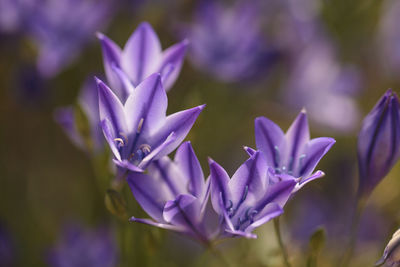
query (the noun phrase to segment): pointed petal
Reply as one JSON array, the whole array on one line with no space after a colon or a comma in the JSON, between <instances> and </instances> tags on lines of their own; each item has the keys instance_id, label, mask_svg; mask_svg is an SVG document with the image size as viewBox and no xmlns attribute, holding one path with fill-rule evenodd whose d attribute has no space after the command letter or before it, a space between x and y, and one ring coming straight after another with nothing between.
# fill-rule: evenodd
<instances>
[{"instance_id":1,"label":"pointed petal","mask_svg":"<svg viewBox=\"0 0 400 267\"><path fill-rule=\"evenodd\" d=\"M119 82L119 91L117 94L122 103L125 103L127 99L133 92L135 88L134 87L128 76L118 67L114 64L111 66L113 71Z\"/></svg>"},{"instance_id":2,"label":"pointed petal","mask_svg":"<svg viewBox=\"0 0 400 267\"><path fill-rule=\"evenodd\" d=\"M160 222L164 222L163 215L163 211L165 204L168 200L175 199L175 197L170 192L166 183L162 181L159 177L147 175L146 174L131 172L128 176L127 181L130 188L135 198L145 212L155 220Z\"/></svg>"},{"instance_id":3,"label":"pointed petal","mask_svg":"<svg viewBox=\"0 0 400 267\"><path fill-rule=\"evenodd\" d=\"M310 175L313 171L318 163L321 159L330 149L336 141L332 138L324 137L316 138L311 140L307 145L305 149L305 158L302 159L299 165L299 170L298 175L294 175L297 177L306 177Z\"/></svg>"},{"instance_id":4,"label":"pointed petal","mask_svg":"<svg viewBox=\"0 0 400 267\"><path fill-rule=\"evenodd\" d=\"M283 165L288 166L288 168L294 170L297 168L298 162L297 160L303 152L304 149L307 143L310 139L308 121L306 111L303 109L296 118L286 133L286 140L287 144L286 151L286 157Z\"/></svg>"},{"instance_id":5,"label":"pointed petal","mask_svg":"<svg viewBox=\"0 0 400 267\"><path fill-rule=\"evenodd\" d=\"M114 72L112 68L113 65L120 67L121 50L119 46L106 36L101 33L97 33L97 36L101 43L103 58L104 69L106 74L107 80L111 87L120 98L122 95L120 90L121 86L120 82Z\"/></svg>"},{"instance_id":6,"label":"pointed petal","mask_svg":"<svg viewBox=\"0 0 400 267\"><path fill-rule=\"evenodd\" d=\"M296 192L300 189L305 185L310 182L316 179L317 179L321 178L325 176L325 173L319 170L318 170L310 176L306 177L305 179L301 178L300 182L297 184L292 194Z\"/></svg>"},{"instance_id":7,"label":"pointed petal","mask_svg":"<svg viewBox=\"0 0 400 267\"><path fill-rule=\"evenodd\" d=\"M117 137L115 131L112 126L108 119L105 119L101 121L101 127L106 140L109 145L110 148L113 153L115 158L119 161L121 160L121 156L118 149L116 144L115 139Z\"/></svg>"},{"instance_id":8,"label":"pointed petal","mask_svg":"<svg viewBox=\"0 0 400 267\"><path fill-rule=\"evenodd\" d=\"M153 74L147 78L136 87L133 92L128 98L125 104L125 113L128 119L128 126L131 132L141 131L141 135L148 135L155 129L159 129L164 121L165 121L167 105L167 98L165 90L164 90L161 82L161 78L159 74ZM140 127L142 129L138 130L138 127L141 120L143 120ZM167 136L165 134L163 141Z\"/></svg>"},{"instance_id":9,"label":"pointed petal","mask_svg":"<svg viewBox=\"0 0 400 267\"><path fill-rule=\"evenodd\" d=\"M134 172L141 172L145 171L136 166L127 160L119 160L113 159L113 162L118 166L126 170L128 170Z\"/></svg>"},{"instance_id":10,"label":"pointed petal","mask_svg":"<svg viewBox=\"0 0 400 267\"><path fill-rule=\"evenodd\" d=\"M127 129L125 119L125 115L123 106L120 101L107 85L100 80L96 78L97 86L98 86L99 106L100 120L102 121L106 119L109 121L113 130L114 138L118 137L119 133L127 133Z\"/></svg>"},{"instance_id":11,"label":"pointed petal","mask_svg":"<svg viewBox=\"0 0 400 267\"><path fill-rule=\"evenodd\" d=\"M162 56L161 65L159 71L161 74L163 83L166 91L170 89L176 80L179 75L182 65L187 48L189 41L185 40L181 42L170 47L163 52Z\"/></svg>"},{"instance_id":12,"label":"pointed petal","mask_svg":"<svg viewBox=\"0 0 400 267\"><path fill-rule=\"evenodd\" d=\"M234 174L229 182L229 187L231 191L233 204L236 206L239 202L241 204L244 202L254 201L262 197L265 192L266 185L267 165L265 164L265 160L260 151L256 153L243 163ZM247 203L253 205L256 203Z\"/></svg>"},{"instance_id":13,"label":"pointed petal","mask_svg":"<svg viewBox=\"0 0 400 267\"><path fill-rule=\"evenodd\" d=\"M266 206L261 212L257 219L245 229L245 232L251 232L256 228L264 224L274 218L279 216L283 213L283 209L277 204L275 203L271 203Z\"/></svg>"},{"instance_id":14,"label":"pointed petal","mask_svg":"<svg viewBox=\"0 0 400 267\"><path fill-rule=\"evenodd\" d=\"M251 156L255 154L256 152L257 151L252 148L245 146L243 148L247 153L250 157Z\"/></svg>"},{"instance_id":15,"label":"pointed petal","mask_svg":"<svg viewBox=\"0 0 400 267\"><path fill-rule=\"evenodd\" d=\"M121 66L133 82L135 86L141 82L145 78L152 73L156 72L156 68L161 57L161 46L158 38L152 27L146 22L139 25L127 42L122 53Z\"/></svg>"},{"instance_id":16,"label":"pointed petal","mask_svg":"<svg viewBox=\"0 0 400 267\"><path fill-rule=\"evenodd\" d=\"M151 143L157 144L172 132L174 132L176 136L176 140L167 147L164 156L170 153L184 140L186 136L189 132L196 120L201 111L204 109L205 105L201 105L193 108L178 112L168 116L164 124L151 138Z\"/></svg>"},{"instance_id":17,"label":"pointed petal","mask_svg":"<svg viewBox=\"0 0 400 267\"><path fill-rule=\"evenodd\" d=\"M132 217L131 217L129 221L134 222L136 222L146 224L164 229L169 230L177 231L179 232L183 232L185 229L181 227L173 225L168 224L160 223L147 219L143 219Z\"/></svg>"},{"instance_id":18,"label":"pointed petal","mask_svg":"<svg viewBox=\"0 0 400 267\"><path fill-rule=\"evenodd\" d=\"M222 204L225 208L230 200L231 202L231 196L228 185L230 179L228 175L224 169L216 162L209 158L210 177L211 181L211 198L212 204L214 209L217 213L222 214L224 209L221 210L220 201L220 197L222 197Z\"/></svg>"},{"instance_id":19,"label":"pointed petal","mask_svg":"<svg viewBox=\"0 0 400 267\"><path fill-rule=\"evenodd\" d=\"M274 167L278 167L281 163L280 155L276 153L278 153L277 148L281 151L283 150L282 144L284 141L284 134L280 127L268 119L264 117L259 117L255 119L255 134L257 149L261 151L265 154L266 161L269 166Z\"/></svg>"},{"instance_id":20,"label":"pointed petal","mask_svg":"<svg viewBox=\"0 0 400 267\"><path fill-rule=\"evenodd\" d=\"M168 151L170 146L176 142L176 136L174 132L173 132L164 140L165 141L150 152L152 153L149 154L140 162L139 167L143 169L146 169L149 164L154 160L159 159L167 155L167 151Z\"/></svg>"},{"instance_id":21,"label":"pointed petal","mask_svg":"<svg viewBox=\"0 0 400 267\"><path fill-rule=\"evenodd\" d=\"M225 233L226 232L235 236L242 237L250 239L256 239L257 237L257 235L249 232L246 232L234 230L225 229Z\"/></svg>"},{"instance_id":22,"label":"pointed petal","mask_svg":"<svg viewBox=\"0 0 400 267\"><path fill-rule=\"evenodd\" d=\"M269 187L264 197L259 201L258 202L255 208L255 210L259 210L257 211L263 210L265 206L273 202L278 204L281 208L282 207L284 206L291 195L292 192L296 184L295 180L285 180L287 181L282 181L275 184Z\"/></svg>"},{"instance_id":23,"label":"pointed petal","mask_svg":"<svg viewBox=\"0 0 400 267\"><path fill-rule=\"evenodd\" d=\"M204 179L204 175L196 154L195 154L190 142L184 142L178 149L175 155L175 159L174 160L178 168L182 173L183 177L188 178L188 191L193 195L199 198L203 196L205 188Z\"/></svg>"},{"instance_id":24,"label":"pointed petal","mask_svg":"<svg viewBox=\"0 0 400 267\"><path fill-rule=\"evenodd\" d=\"M165 221L174 225L182 226L191 231L195 233L199 231L198 224L200 220L199 216L200 212L200 206L197 198L191 195L186 195L183 194L176 197L178 198L169 201L165 204L163 212L163 217Z\"/></svg>"}]
</instances>

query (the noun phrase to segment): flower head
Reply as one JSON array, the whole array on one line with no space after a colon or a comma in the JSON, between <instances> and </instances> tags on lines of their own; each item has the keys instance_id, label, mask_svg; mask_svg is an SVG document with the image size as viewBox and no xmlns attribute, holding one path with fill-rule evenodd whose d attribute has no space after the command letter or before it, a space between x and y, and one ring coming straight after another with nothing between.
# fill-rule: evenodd
<instances>
[{"instance_id":1,"label":"flower head","mask_svg":"<svg viewBox=\"0 0 400 267\"><path fill-rule=\"evenodd\" d=\"M97 87L95 82L91 79L86 81L81 90L78 99L78 108L70 107L59 108L55 113L55 120L59 123L73 143L78 147L86 151L100 152L104 145L104 139L102 135L102 131L100 125L99 111ZM82 118L83 115L86 118Z\"/></svg>"},{"instance_id":2,"label":"flower head","mask_svg":"<svg viewBox=\"0 0 400 267\"><path fill-rule=\"evenodd\" d=\"M393 166L398 160L400 156L400 120L399 115L400 109L398 95L389 89L382 97L373 109L364 119L358 138L358 150L359 172L360 179L359 186L359 194L369 194L381 180L386 176Z\"/></svg>"},{"instance_id":3,"label":"flower head","mask_svg":"<svg viewBox=\"0 0 400 267\"><path fill-rule=\"evenodd\" d=\"M256 238L256 235L252 233L253 230L272 219L283 213L282 207L284 206L296 184L294 180L286 180L277 182L273 184L271 180L275 178L274 172L265 165L265 160L260 152L257 151L243 164L239 168L231 178L221 166L211 159L209 160L211 185L211 199L213 208L223 219L222 231L221 236L243 236L249 238Z\"/></svg>"},{"instance_id":4,"label":"flower head","mask_svg":"<svg viewBox=\"0 0 400 267\"><path fill-rule=\"evenodd\" d=\"M205 1L199 8L193 25L187 31L188 37L191 41L191 61L199 68L209 73L219 79L226 82L236 82L254 77L263 72L274 60L277 53L271 48L265 49L265 45L262 36L259 21L259 14L255 5L254 1L240 1L231 8L224 7L219 1Z\"/></svg>"},{"instance_id":5,"label":"flower head","mask_svg":"<svg viewBox=\"0 0 400 267\"><path fill-rule=\"evenodd\" d=\"M172 86L179 75L188 43L187 39L170 47L164 51L162 51L160 42L155 32L149 23L143 21L133 33L125 45L124 49L122 49L110 39L101 33L97 34L102 46L103 54L104 67L108 82L120 99L124 101L128 97L123 80L129 79L133 86L138 86L145 78L154 73L160 73L165 90L169 90Z\"/></svg>"},{"instance_id":6,"label":"flower head","mask_svg":"<svg viewBox=\"0 0 400 267\"><path fill-rule=\"evenodd\" d=\"M77 225L69 225L64 231L57 244L50 251L48 255L48 262L51 267L73 267L77 266L94 267L115 267L118 261L117 258L117 245L111 233L108 229L102 228L87 230Z\"/></svg>"},{"instance_id":7,"label":"flower head","mask_svg":"<svg viewBox=\"0 0 400 267\"><path fill-rule=\"evenodd\" d=\"M167 102L167 96L162 84L160 74L153 74L147 78L135 88L130 85L131 91L126 102L122 102L105 83L97 79L98 87L100 119L104 135L113 153L115 158L114 162L120 167L132 171L141 171L146 168L152 160L159 159L173 151L183 140L186 136L205 105L182 111L166 116Z\"/></svg>"},{"instance_id":8,"label":"flower head","mask_svg":"<svg viewBox=\"0 0 400 267\"><path fill-rule=\"evenodd\" d=\"M169 157L164 157L156 161L149 165L147 174L130 172L127 180L133 194L141 206L153 220L132 217L131 221L143 223L166 229L177 231L193 237L206 245L212 240L213 231L210 227L206 225L207 218L205 216L209 193L209 182L205 182L202 169L190 143L185 141L178 149L173 162Z\"/></svg>"},{"instance_id":9,"label":"flower head","mask_svg":"<svg viewBox=\"0 0 400 267\"><path fill-rule=\"evenodd\" d=\"M310 136L307 115L304 109L299 114L286 133L283 133L280 127L265 117L258 117L255 121L255 131L257 150L261 151L264 155L265 160L264 164L273 168L274 173L281 179L295 179L298 183L296 191L310 181L325 175L322 171L318 171L314 172L315 167L321 159L329 150L335 142L334 138L322 137L309 140ZM247 148L248 154L254 154L252 150Z\"/></svg>"}]
</instances>

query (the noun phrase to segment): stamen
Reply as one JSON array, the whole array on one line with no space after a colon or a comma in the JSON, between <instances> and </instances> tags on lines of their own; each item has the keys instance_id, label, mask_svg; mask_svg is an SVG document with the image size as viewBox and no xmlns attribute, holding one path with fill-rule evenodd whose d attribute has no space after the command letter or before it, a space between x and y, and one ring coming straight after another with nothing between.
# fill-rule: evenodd
<instances>
[{"instance_id":1,"label":"stamen","mask_svg":"<svg viewBox=\"0 0 400 267\"><path fill-rule=\"evenodd\" d=\"M288 174L292 175L293 173L293 169L294 161L293 157L290 157L288 167Z\"/></svg>"},{"instance_id":2,"label":"stamen","mask_svg":"<svg viewBox=\"0 0 400 267\"><path fill-rule=\"evenodd\" d=\"M306 154L302 154L301 156L300 154L299 161L299 166L298 170L302 170L303 164L303 159L306 158ZM302 173L298 174L301 175L301 174Z\"/></svg>"},{"instance_id":3,"label":"stamen","mask_svg":"<svg viewBox=\"0 0 400 267\"><path fill-rule=\"evenodd\" d=\"M137 133L140 133L142 129L144 119L142 118L141 118L138 125L137 129Z\"/></svg>"},{"instance_id":4,"label":"stamen","mask_svg":"<svg viewBox=\"0 0 400 267\"><path fill-rule=\"evenodd\" d=\"M141 144L143 145L139 146L139 149L146 155L150 153L151 151L151 146L147 144Z\"/></svg>"},{"instance_id":5,"label":"stamen","mask_svg":"<svg viewBox=\"0 0 400 267\"><path fill-rule=\"evenodd\" d=\"M125 143L123 139L121 138L114 138L114 141L119 143L117 144L118 148L125 146Z\"/></svg>"},{"instance_id":6,"label":"stamen","mask_svg":"<svg viewBox=\"0 0 400 267\"><path fill-rule=\"evenodd\" d=\"M244 193L242 197L241 203L242 202L244 202L247 196L248 192L248 185L246 185Z\"/></svg>"},{"instance_id":7,"label":"stamen","mask_svg":"<svg viewBox=\"0 0 400 267\"><path fill-rule=\"evenodd\" d=\"M275 152L274 151L275 161L275 168L279 168L280 160L280 153L279 148L278 146L274 146Z\"/></svg>"}]
</instances>

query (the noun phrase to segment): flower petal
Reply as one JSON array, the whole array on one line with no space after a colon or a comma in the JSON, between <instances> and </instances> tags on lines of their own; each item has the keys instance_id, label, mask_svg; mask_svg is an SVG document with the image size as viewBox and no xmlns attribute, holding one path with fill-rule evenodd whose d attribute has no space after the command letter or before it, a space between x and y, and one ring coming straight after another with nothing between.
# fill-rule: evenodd
<instances>
[{"instance_id":1,"label":"flower petal","mask_svg":"<svg viewBox=\"0 0 400 267\"><path fill-rule=\"evenodd\" d=\"M146 224L164 229L169 230L177 231L179 232L183 232L185 229L181 227L173 225L168 224L160 223L147 219L143 219L132 217L131 217L129 221L134 222L136 222Z\"/></svg>"},{"instance_id":2,"label":"flower petal","mask_svg":"<svg viewBox=\"0 0 400 267\"><path fill-rule=\"evenodd\" d=\"M183 41L170 47L163 52L162 56L161 65L159 71L161 74L165 90L168 91L172 86L176 80L180 72L189 41L184 39Z\"/></svg>"},{"instance_id":3,"label":"flower petal","mask_svg":"<svg viewBox=\"0 0 400 267\"><path fill-rule=\"evenodd\" d=\"M149 23L145 22L139 25L127 42L122 53L121 65L123 69L131 79L135 86L139 84L142 80L152 73L156 72L155 68L161 58L161 46L158 37Z\"/></svg>"},{"instance_id":4,"label":"flower petal","mask_svg":"<svg viewBox=\"0 0 400 267\"><path fill-rule=\"evenodd\" d=\"M297 160L303 151L307 143L310 139L308 122L307 115L305 109L303 109L296 118L286 133L286 140L287 144L286 149L286 156L284 160L284 165L289 167L289 169L294 170L297 168L298 162Z\"/></svg>"},{"instance_id":5,"label":"flower petal","mask_svg":"<svg viewBox=\"0 0 400 267\"><path fill-rule=\"evenodd\" d=\"M105 119L101 121L101 127L103 131L105 138L108 143L110 148L113 153L115 158L119 161L121 161L121 156L116 144L115 139L117 137L114 129L108 119Z\"/></svg>"},{"instance_id":6,"label":"flower petal","mask_svg":"<svg viewBox=\"0 0 400 267\"><path fill-rule=\"evenodd\" d=\"M284 206L291 195L292 192L296 184L295 180L286 180L277 183L269 187L265 195L256 205L255 210L259 211L263 210L265 206L273 202L278 204L281 208L282 207Z\"/></svg>"},{"instance_id":7,"label":"flower petal","mask_svg":"<svg viewBox=\"0 0 400 267\"><path fill-rule=\"evenodd\" d=\"M199 198L203 196L205 190L204 175L199 161L192 147L190 142L184 142L178 149L175 155L174 160L178 168L182 173L183 177L188 178L188 191L193 195Z\"/></svg>"},{"instance_id":8,"label":"flower petal","mask_svg":"<svg viewBox=\"0 0 400 267\"><path fill-rule=\"evenodd\" d=\"M211 197L212 205L214 209L217 213L222 214L225 209L221 209L220 197L222 197L222 205L226 206L231 199L231 196L228 185L230 179L229 176L223 168L217 163L210 158L209 159L210 176L211 182Z\"/></svg>"},{"instance_id":9,"label":"flower petal","mask_svg":"<svg viewBox=\"0 0 400 267\"><path fill-rule=\"evenodd\" d=\"M143 169L146 169L149 164L154 160L159 159L168 154L166 152L169 148L176 140L176 136L174 132L172 132L164 141L163 143L162 143L154 149L140 162L139 167Z\"/></svg>"},{"instance_id":10,"label":"flower petal","mask_svg":"<svg viewBox=\"0 0 400 267\"><path fill-rule=\"evenodd\" d=\"M163 217L166 222L176 225L183 226L187 229L196 232L197 228L200 219L198 216L200 212L200 206L197 198L191 195L182 194L177 196L177 198L169 201L165 204L163 212Z\"/></svg>"},{"instance_id":11,"label":"flower petal","mask_svg":"<svg viewBox=\"0 0 400 267\"><path fill-rule=\"evenodd\" d=\"M259 117L255 119L255 134L257 150L262 151L265 155L266 161L268 166L275 167L279 167L282 159L279 158L280 156L277 151L277 148L281 150L285 149L282 147L284 139L284 134L280 127L270 120L264 117Z\"/></svg>"},{"instance_id":12,"label":"flower petal","mask_svg":"<svg viewBox=\"0 0 400 267\"><path fill-rule=\"evenodd\" d=\"M167 98L165 90L164 90L161 82L161 78L159 74L153 74L147 78L136 87L133 92L128 98L125 104L125 113L128 119L128 126L132 133L136 133L136 131L140 131L142 135L149 135L150 132L160 128L163 122L165 121L167 105ZM164 139L168 136L164 136Z\"/></svg>"},{"instance_id":13,"label":"flower petal","mask_svg":"<svg viewBox=\"0 0 400 267\"><path fill-rule=\"evenodd\" d=\"M129 78L121 69L114 64L111 67L117 78L119 82L119 90L117 93L118 96L121 101L121 103L125 103L128 97L133 93L134 89L134 87Z\"/></svg>"},{"instance_id":14,"label":"flower petal","mask_svg":"<svg viewBox=\"0 0 400 267\"><path fill-rule=\"evenodd\" d=\"M125 119L125 115L124 108L120 101L117 97L107 85L100 80L101 79L96 78L98 88L99 106L100 120L102 121L106 119L109 121L111 126L113 130L114 138L118 137L119 133L127 133L127 129Z\"/></svg>"},{"instance_id":15,"label":"flower petal","mask_svg":"<svg viewBox=\"0 0 400 267\"><path fill-rule=\"evenodd\" d=\"M279 216L283 213L283 209L277 204L275 203L271 203L266 206L257 217L259 218L256 220L245 229L245 232L251 233L254 229L264 224L274 218Z\"/></svg>"},{"instance_id":16,"label":"flower petal","mask_svg":"<svg viewBox=\"0 0 400 267\"><path fill-rule=\"evenodd\" d=\"M313 171L316 166L323 156L326 154L336 141L332 138L324 137L316 138L311 140L307 145L305 149L305 156L299 165L300 168L298 174L294 176L298 177L306 177L310 175Z\"/></svg>"},{"instance_id":17,"label":"flower petal","mask_svg":"<svg viewBox=\"0 0 400 267\"><path fill-rule=\"evenodd\" d=\"M304 179L302 178L299 183L295 186L295 188L292 193L292 194L296 192L302 188L303 186L312 181L316 179L321 178L325 176L325 173L319 170Z\"/></svg>"},{"instance_id":18,"label":"flower petal","mask_svg":"<svg viewBox=\"0 0 400 267\"><path fill-rule=\"evenodd\" d=\"M84 142L77 129L74 115L74 111L72 107L67 107L63 108L59 108L55 111L54 116L56 122L62 127L64 131L73 143L78 147L83 148L85 147Z\"/></svg>"},{"instance_id":19,"label":"flower petal","mask_svg":"<svg viewBox=\"0 0 400 267\"><path fill-rule=\"evenodd\" d=\"M97 36L101 43L103 58L103 62L107 80L110 85L118 96L118 97L122 97L120 89L121 85L119 80L112 68L113 65L120 67L121 51L120 47L116 44L110 39L102 33L97 33Z\"/></svg>"},{"instance_id":20,"label":"flower petal","mask_svg":"<svg viewBox=\"0 0 400 267\"><path fill-rule=\"evenodd\" d=\"M155 220L160 222L164 222L163 215L163 211L165 204L168 200L175 199L175 197L168 188L167 184L163 181L158 176L142 174L142 173L131 172L128 176L127 181L130 188L135 198L146 213L150 216Z\"/></svg>"},{"instance_id":21,"label":"flower petal","mask_svg":"<svg viewBox=\"0 0 400 267\"><path fill-rule=\"evenodd\" d=\"M245 146L243 148L247 153L250 157L251 156L256 153L256 150L252 148Z\"/></svg>"},{"instance_id":22,"label":"flower petal","mask_svg":"<svg viewBox=\"0 0 400 267\"><path fill-rule=\"evenodd\" d=\"M184 139L192 127L201 111L204 109L205 105L201 105L193 108L178 112L168 116L164 124L153 136L149 138L153 144L157 144L156 145L172 132L174 132L176 136L176 140L167 147L162 155L166 155L172 152Z\"/></svg>"}]
</instances>

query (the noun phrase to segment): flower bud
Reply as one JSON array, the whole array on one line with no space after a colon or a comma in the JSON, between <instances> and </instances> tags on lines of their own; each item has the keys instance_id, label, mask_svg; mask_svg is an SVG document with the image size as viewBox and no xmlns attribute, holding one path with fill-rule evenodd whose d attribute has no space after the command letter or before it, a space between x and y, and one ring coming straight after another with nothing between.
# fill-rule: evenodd
<instances>
[{"instance_id":1,"label":"flower bud","mask_svg":"<svg viewBox=\"0 0 400 267\"><path fill-rule=\"evenodd\" d=\"M397 95L390 88L383 96L370 113L364 119L358 139L358 150L359 172L360 181L359 182L359 194L364 195L369 194L382 179L386 176L398 159L400 155L400 131L399 108L399 100Z\"/></svg>"}]
</instances>

